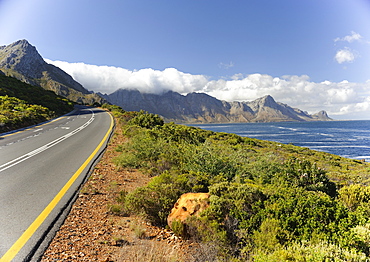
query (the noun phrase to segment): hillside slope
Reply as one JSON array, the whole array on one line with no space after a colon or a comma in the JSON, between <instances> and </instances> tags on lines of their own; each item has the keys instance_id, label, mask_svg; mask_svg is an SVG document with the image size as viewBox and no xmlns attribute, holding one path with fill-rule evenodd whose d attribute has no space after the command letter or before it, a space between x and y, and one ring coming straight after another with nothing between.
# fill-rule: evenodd
<instances>
[{"instance_id":1,"label":"hillside slope","mask_svg":"<svg viewBox=\"0 0 370 262\"><path fill-rule=\"evenodd\" d=\"M34 124L59 116L73 110L73 103L65 98L57 95L54 92L46 90L40 87L28 84L11 77L0 74L0 96L1 100L0 107L0 132L8 131Z\"/></svg>"},{"instance_id":2,"label":"hillside slope","mask_svg":"<svg viewBox=\"0 0 370 262\"><path fill-rule=\"evenodd\" d=\"M99 103L103 103L104 101L101 97L85 89L82 85L77 82L68 74L56 66L46 63L34 46L33 46L26 40L20 40L6 46L0 46L0 71L3 71L6 75L14 77L26 83L43 87L44 89L53 91L57 94L79 103L92 104L96 102Z\"/></svg>"}]
</instances>

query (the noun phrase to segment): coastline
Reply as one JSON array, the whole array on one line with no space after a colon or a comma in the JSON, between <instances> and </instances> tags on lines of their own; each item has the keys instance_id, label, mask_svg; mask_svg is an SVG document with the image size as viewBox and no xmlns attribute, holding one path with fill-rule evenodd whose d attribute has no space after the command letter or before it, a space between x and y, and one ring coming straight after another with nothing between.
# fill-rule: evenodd
<instances>
[{"instance_id":1,"label":"coastline","mask_svg":"<svg viewBox=\"0 0 370 262\"><path fill-rule=\"evenodd\" d=\"M352 159L360 160L364 158L366 162L370 162L370 120L333 120L335 121L283 122L253 123L201 124L187 125L218 132L233 133L241 136L276 142L286 144L292 144L297 146L306 147L317 151L321 151Z\"/></svg>"}]
</instances>

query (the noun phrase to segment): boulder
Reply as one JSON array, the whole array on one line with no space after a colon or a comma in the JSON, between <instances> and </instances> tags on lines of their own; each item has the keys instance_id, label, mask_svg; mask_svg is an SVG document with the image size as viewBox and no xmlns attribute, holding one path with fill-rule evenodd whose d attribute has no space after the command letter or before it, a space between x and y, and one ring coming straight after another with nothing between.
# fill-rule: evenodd
<instances>
[{"instance_id":1,"label":"boulder","mask_svg":"<svg viewBox=\"0 0 370 262\"><path fill-rule=\"evenodd\" d=\"M200 212L204 211L209 205L209 201L210 193L186 193L181 196L177 201L172 209L170 214L167 219L168 225L172 228L172 221L179 221L184 222L188 217L193 216L199 216Z\"/></svg>"}]
</instances>

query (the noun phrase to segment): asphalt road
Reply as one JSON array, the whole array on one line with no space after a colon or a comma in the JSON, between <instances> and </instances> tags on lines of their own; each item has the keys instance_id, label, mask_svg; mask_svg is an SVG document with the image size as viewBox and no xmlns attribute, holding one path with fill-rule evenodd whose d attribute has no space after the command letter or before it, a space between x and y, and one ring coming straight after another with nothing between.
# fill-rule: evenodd
<instances>
[{"instance_id":1,"label":"asphalt road","mask_svg":"<svg viewBox=\"0 0 370 262\"><path fill-rule=\"evenodd\" d=\"M106 112L99 109L79 106L75 112L44 124L11 134L0 134L0 261L30 261L51 228L56 222L61 213L68 205L88 173L97 158L105 147L113 128L113 118Z\"/></svg>"}]
</instances>

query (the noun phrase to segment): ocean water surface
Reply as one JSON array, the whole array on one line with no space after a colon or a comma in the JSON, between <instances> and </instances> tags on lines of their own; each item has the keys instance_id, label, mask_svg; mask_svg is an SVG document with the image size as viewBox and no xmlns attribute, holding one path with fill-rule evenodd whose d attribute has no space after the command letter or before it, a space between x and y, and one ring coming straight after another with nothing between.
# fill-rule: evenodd
<instances>
[{"instance_id":1,"label":"ocean water surface","mask_svg":"<svg viewBox=\"0 0 370 262\"><path fill-rule=\"evenodd\" d=\"M370 162L370 120L365 120L361 121L336 121L314 122L287 122L265 123L248 123L226 124L207 124L191 125L204 129L219 132L234 133L238 135L253 138L278 142L286 144L293 144L297 146L306 147L314 150L327 152L333 154L348 158L357 159L365 159L366 162Z\"/></svg>"}]
</instances>

